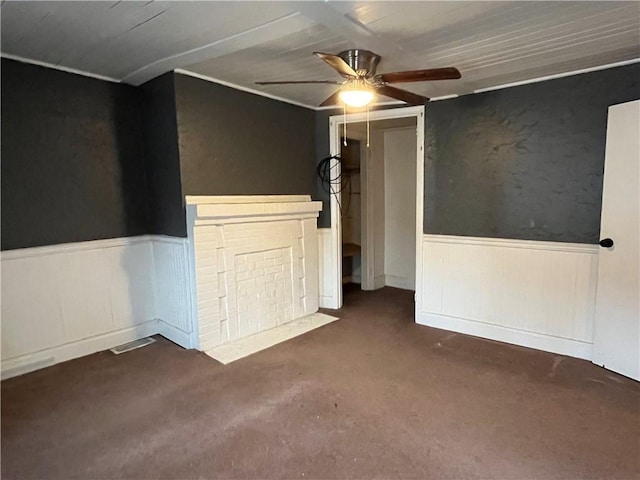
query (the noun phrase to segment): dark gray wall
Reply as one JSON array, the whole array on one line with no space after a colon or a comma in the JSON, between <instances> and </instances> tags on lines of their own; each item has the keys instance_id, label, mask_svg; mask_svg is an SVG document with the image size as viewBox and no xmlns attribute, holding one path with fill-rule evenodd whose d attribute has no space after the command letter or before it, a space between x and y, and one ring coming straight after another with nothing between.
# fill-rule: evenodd
<instances>
[{"instance_id":1,"label":"dark gray wall","mask_svg":"<svg viewBox=\"0 0 640 480\"><path fill-rule=\"evenodd\" d=\"M313 111L183 75L175 75L175 81L182 184L184 195L265 194L314 194L315 142L315 117Z\"/></svg>"},{"instance_id":2,"label":"dark gray wall","mask_svg":"<svg viewBox=\"0 0 640 480\"><path fill-rule=\"evenodd\" d=\"M429 103L426 108L425 131L425 233L586 243L598 242L608 106L640 98L640 65L635 64L565 78ZM328 118L342 111L316 111L316 161L320 160L329 154ZM330 227L328 197L317 182L317 197L325 201L326 207L320 218L319 227Z\"/></svg>"},{"instance_id":3,"label":"dark gray wall","mask_svg":"<svg viewBox=\"0 0 640 480\"><path fill-rule=\"evenodd\" d=\"M425 216L424 229L426 233L584 243L598 243L608 106L640 98L640 64L616 68L432 103L427 106L425 146Z\"/></svg>"},{"instance_id":4,"label":"dark gray wall","mask_svg":"<svg viewBox=\"0 0 640 480\"><path fill-rule=\"evenodd\" d=\"M174 236L186 236L186 224L180 172L180 163L174 89L174 73L168 73L144 84L140 87L143 107L143 132L145 159L149 194L150 226L150 233Z\"/></svg>"},{"instance_id":5,"label":"dark gray wall","mask_svg":"<svg viewBox=\"0 0 640 480\"><path fill-rule=\"evenodd\" d=\"M2 59L1 84L1 154L2 250L143 234L148 230L147 196L140 128L140 102L135 88Z\"/></svg>"}]
</instances>

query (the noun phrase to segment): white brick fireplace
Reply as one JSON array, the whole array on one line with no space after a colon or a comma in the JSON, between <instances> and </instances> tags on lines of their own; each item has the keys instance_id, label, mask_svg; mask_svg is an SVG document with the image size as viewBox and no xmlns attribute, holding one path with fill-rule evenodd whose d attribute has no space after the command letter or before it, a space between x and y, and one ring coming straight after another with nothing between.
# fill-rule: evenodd
<instances>
[{"instance_id":1,"label":"white brick fireplace","mask_svg":"<svg viewBox=\"0 0 640 480\"><path fill-rule=\"evenodd\" d=\"M318 246L316 222L322 202L314 202L306 195L271 196L187 196L188 254L192 279L192 346L204 351L287 323L318 311Z\"/></svg>"}]
</instances>

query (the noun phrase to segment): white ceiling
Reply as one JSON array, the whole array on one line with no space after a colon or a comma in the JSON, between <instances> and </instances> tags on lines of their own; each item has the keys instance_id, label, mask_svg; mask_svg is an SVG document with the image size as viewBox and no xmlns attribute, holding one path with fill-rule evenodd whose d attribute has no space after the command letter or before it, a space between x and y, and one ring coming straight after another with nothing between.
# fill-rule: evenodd
<instances>
[{"instance_id":1,"label":"white ceiling","mask_svg":"<svg viewBox=\"0 0 640 480\"><path fill-rule=\"evenodd\" d=\"M151 1L73 2L1 2L1 49L3 56L41 63L126 83L138 85L168 71L179 69L311 107L319 104L336 89L329 85L256 86L253 81L325 79L341 80L329 66L311 54L315 51L334 53L351 48L369 49L383 56L377 72L455 66L462 72L462 80L414 83L398 86L429 97L463 94L490 87L626 61L640 58L640 2L601 1L573 2L488 2L312 1L290 2L175 2Z\"/></svg>"}]
</instances>

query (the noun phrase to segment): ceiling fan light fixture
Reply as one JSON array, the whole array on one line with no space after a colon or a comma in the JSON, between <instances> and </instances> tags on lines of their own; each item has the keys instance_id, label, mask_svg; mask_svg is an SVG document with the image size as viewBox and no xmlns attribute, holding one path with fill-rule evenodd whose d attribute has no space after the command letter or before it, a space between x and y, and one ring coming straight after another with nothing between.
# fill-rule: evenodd
<instances>
[{"instance_id":1,"label":"ceiling fan light fixture","mask_svg":"<svg viewBox=\"0 0 640 480\"><path fill-rule=\"evenodd\" d=\"M339 97L342 102L348 106L352 107L357 108L363 107L369 104L374 98L374 92L370 89L360 87L358 88L348 88L342 89L339 93Z\"/></svg>"},{"instance_id":2,"label":"ceiling fan light fixture","mask_svg":"<svg viewBox=\"0 0 640 480\"><path fill-rule=\"evenodd\" d=\"M367 106L372 102L376 95L380 95L398 100L410 105L425 105L430 98L389 85L396 83L408 83L439 80L452 80L461 78L461 72L456 67L449 67L393 72L377 75L376 70L381 56L367 50L351 49L341 52L337 55L319 52L312 53L325 62L344 78L342 82L322 80L304 80L255 82L260 85L299 84L330 84L345 85L342 89L335 91L319 105L323 107L333 107L342 102L346 113L346 106L361 108Z\"/></svg>"}]
</instances>

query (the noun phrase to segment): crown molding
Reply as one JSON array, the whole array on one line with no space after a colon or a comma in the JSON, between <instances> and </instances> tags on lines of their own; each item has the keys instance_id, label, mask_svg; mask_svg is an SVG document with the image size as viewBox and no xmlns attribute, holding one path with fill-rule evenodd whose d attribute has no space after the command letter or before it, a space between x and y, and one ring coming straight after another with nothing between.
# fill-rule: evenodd
<instances>
[{"instance_id":1,"label":"crown molding","mask_svg":"<svg viewBox=\"0 0 640 480\"><path fill-rule=\"evenodd\" d=\"M15 55L9 54L4 52L0 52L0 57L24 63L43 67L91 78L116 83L121 83L121 80L114 78L80 70L50 63L31 59Z\"/></svg>"},{"instance_id":2,"label":"crown molding","mask_svg":"<svg viewBox=\"0 0 640 480\"><path fill-rule=\"evenodd\" d=\"M629 65L640 62L640 58L637 58L629 60L623 61L572 71L535 78L526 80L477 89L472 92L474 94L481 93L519 86L550 80L592 72L616 67Z\"/></svg>"},{"instance_id":3,"label":"crown molding","mask_svg":"<svg viewBox=\"0 0 640 480\"><path fill-rule=\"evenodd\" d=\"M313 110L317 109L316 107L281 97L256 90L212 77L181 69L172 70L176 73L207 81L228 87L238 90L268 98L301 107Z\"/></svg>"}]
</instances>

